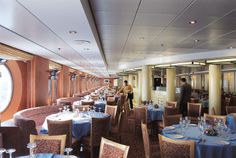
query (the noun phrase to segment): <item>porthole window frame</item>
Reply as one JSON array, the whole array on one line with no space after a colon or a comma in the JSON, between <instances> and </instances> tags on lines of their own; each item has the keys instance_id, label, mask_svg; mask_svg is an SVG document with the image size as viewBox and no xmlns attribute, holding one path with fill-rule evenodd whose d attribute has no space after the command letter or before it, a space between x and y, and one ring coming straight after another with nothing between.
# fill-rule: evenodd
<instances>
[{"instance_id":1,"label":"porthole window frame","mask_svg":"<svg viewBox=\"0 0 236 158\"><path fill-rule=\"evenodd\" d=\"M12 73L9 67L5 64L1 65L0 66L4 66L5 68L8 72L10 77L11 85L11 96L10 96L8 101L7 104L3 105L4 107L5 108L0 108L0 113L2 113L8 109L10 104L11 104L13 98L14 90L14 81Z\"/></svg>"}]
</instances>

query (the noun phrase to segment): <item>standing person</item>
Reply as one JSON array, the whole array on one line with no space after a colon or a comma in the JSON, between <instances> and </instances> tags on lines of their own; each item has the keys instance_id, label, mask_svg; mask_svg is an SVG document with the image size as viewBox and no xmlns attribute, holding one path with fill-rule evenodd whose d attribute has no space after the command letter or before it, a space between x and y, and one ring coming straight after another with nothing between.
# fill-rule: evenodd
<instances>
[{"instance_id":1,"label":"standing person","mask_svg":"<svg viewBox=\"0 0 236 158\"><path fill-rule=\"evenodd\" d=\"M186 116L187 114L187 103L190 101L192 89L190 84L187 83L185 78L181 78L181 90L179 100L179 104L180 112L184 115L182 116Z\"/></svg>"},{"instance_id":2,"label":"standing person","mask_svg":"<svg viewBox=\"0 0 236 158\"><path fill-rule=\"evenodd\" d=\"M116 93L121 93L122 92L127 95L128 95L128 98L130 102L130 108L133 109L133 100L132 102L133 98L133 89L131 85L127 83L129 82L126 80L124 82L124 86Z\"/></svg>"}]
</instances>

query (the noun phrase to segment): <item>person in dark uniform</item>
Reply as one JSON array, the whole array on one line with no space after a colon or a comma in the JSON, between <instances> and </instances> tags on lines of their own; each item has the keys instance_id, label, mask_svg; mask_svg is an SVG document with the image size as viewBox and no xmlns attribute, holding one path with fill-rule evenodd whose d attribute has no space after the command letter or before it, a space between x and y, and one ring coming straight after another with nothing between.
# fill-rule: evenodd
<instances>
[{"instance_id":1,"label":"person in dark uniform","mask_svg":"<svg viewBox=\"0 0 236 158\"><path fill-rule=\"evenodd\" d=\"M179 104L180 112L184 115L182 116L186 116L187 114L187 103L190 101L192 89L190 84L187 83L185 78L181 78L181 90L179 100Z\"/></svg>"}]
</instances>

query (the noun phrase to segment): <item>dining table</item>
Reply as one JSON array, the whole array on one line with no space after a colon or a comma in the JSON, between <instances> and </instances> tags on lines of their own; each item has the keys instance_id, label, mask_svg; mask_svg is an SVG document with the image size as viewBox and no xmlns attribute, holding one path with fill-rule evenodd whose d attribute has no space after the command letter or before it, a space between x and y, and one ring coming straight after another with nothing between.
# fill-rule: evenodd
<instances>
[{"instance_id":1,"label":"dining table","mask_svg":"<svg viewBox=\"0 0 236 158\"><path fill-rule=\"evenodd\" d=\"M161 121L162 119L163 114L164 112L164 108L161 106L155 107L155 106L151 104L146 106L147 108L147 116L148 114L147 118L148 122L157 121Z\"/></svg>"},{"instance_id":2,"label":"dining table","mask_svg":"<svg viewBox=\"0 0 236 158\"><path fill-rule=\"evenodd\" d=\"M229 133L222 134L219 136L212 136L204 135L206 134L201 135L202 133L196 124L190 124L188 128L185 128L183 131L180 127L180 125L174 125L166 127L162 130L162 134L167 137L178 141L179 140L190 140L195 141L195 158L235 158L236 156L236 136L235 132L229 131L227 132Z\"/></svg>"},{"instance_id":3,"label":"dining table","mask_svg":"<svg viewBox=\"0 0 236 158\"><path fill-rule=\"evenodd\" d=\"M102 113L103 112L105 111L105 107L107 103L105 99L106 98L99 98L98 100L94 101L94 104L96 112L99 112L99 109ZM94 100L88 99L83 99L85 100L76 101L72 104L75 106L80 106L82 101L88 102L92 101L91 102Z\"/></svg>"},{"instance_id":4,"label":"dining table","mask_svg":"<svg viewBox=\"0 0 236 158\"><path fill-rule=\"evenodd\" d=\"M228 114L226 117L226 121L227 125L231 130L236 132L236 113L230 113L232 114Z\"/></svg>"},{"instance_id":5,"label":"dining table","mask_svg":"<svg viewBox=\"0 0 236 158\"><path fill-rule=\"evenodd\" d=\"M57 114L52 114L46 117L41 129L42 133L47 133L48 129L47 120L63 121L68 120L72 120L72 136L78 140L79 140L84 136L86 136L90 134L91 124L92 118L104 118L109 116L109 115L105 113L92 111L82 112L78 112L64 111L66 112L55 113Z\"/></svg>"}]
</instances>

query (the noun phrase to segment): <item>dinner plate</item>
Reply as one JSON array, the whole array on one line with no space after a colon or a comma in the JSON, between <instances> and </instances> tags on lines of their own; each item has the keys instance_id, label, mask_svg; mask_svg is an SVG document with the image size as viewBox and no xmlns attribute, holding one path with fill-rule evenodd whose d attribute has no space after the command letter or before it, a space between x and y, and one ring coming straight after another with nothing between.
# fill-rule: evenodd
<instances>
[{"instance_id":1,"label":"dinner plate","mask_svg":"<svg viewBox=\"0 0 236 158\"><path fill-rule=\"evenodd\" d=\"M182 135L177 134L174 134L170 136L172 137L170 138L181 139L185 137Z\"/></svg>"},{"instance_id":2,"label":"dinner plate","mask_svg":"<svg viewBox=\"0 0 236 158\"><path fill-rule=\"evenodd\" d=\"M189 126L194 127L198 126L195 124L189 124Z\"/></svg>"},{"instance_id":3,"label":"dinner plate","mask_svg":"<svg viewBox=\"0 0 236 158\"><path fill-rule=\"evenodd\" d=\"M220 145L229 145L231 143L227 141L225 141L221 140L223 141L218 141L217 144Z\"/></svg>"},{"instance_id":4,"label":"dinner plate","mask_svg":"<svg viewBox=\"0 0 236 158\"><path fill-rule=\"evenodd\" d=\"M174 130L176 128L173 126L168 126L163 129L167 130Z\"/></svg>"}]
</instances>

